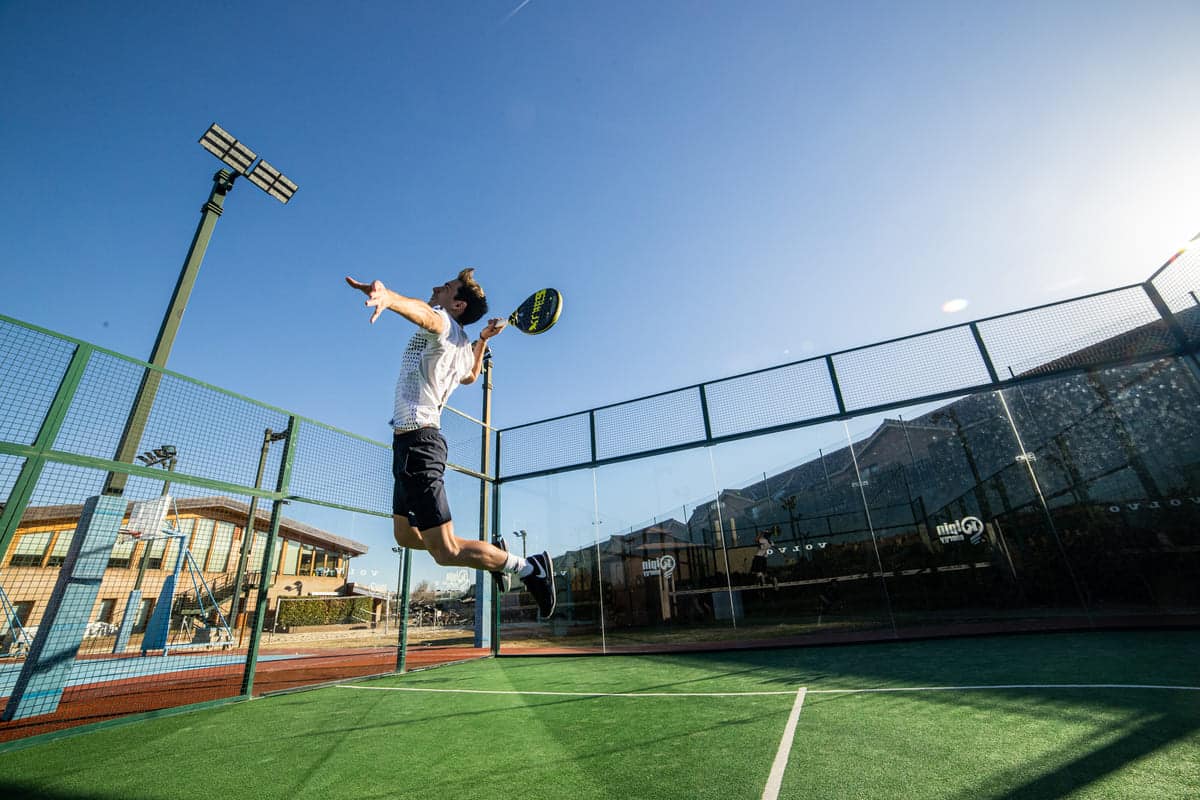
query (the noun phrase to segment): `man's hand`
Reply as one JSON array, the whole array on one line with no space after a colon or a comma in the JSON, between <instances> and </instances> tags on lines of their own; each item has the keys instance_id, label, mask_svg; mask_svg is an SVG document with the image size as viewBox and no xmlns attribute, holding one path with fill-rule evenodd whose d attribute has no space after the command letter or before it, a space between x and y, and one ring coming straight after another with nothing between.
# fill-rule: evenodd
<instances>
[{"instance_id":1,"label":"man's hand","mask_svg":"<svg viewBox=\"0 0 1200 800\"><path fill-rule=\"evenodd\" d=\"M381 281L376 280L368 284L356 280L346 275L345 279L348 285L364 293L368 298L364 305L376 308L370 319L372 325L383 312L390 307L391 294Z\"/></svg>"},{"instance_id":2,"label":"man's hand","mask_svg":"<svg viewBox=\"0 0 1200 800\"><path fill-rule=\"evenodd\" d=\"M485 341L497 335L504 330L507 325L507 320L500 318L493 318L488 320L486 327L480 333L480 339Z\"/></svg>"}]
</instances>

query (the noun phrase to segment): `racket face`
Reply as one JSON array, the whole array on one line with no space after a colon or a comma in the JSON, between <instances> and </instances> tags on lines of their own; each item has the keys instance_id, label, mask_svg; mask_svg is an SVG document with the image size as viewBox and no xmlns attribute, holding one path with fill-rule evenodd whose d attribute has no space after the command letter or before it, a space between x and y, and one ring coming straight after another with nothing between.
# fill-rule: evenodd
<instances>
[{"instance_id":1,"label":"racket face","mask_svg":"<svg viewBox=\"0 0 1200 800\"><path fill-rule=\"evenodd\" d=\"M550 328L558 321L562 308L562 296L556 289L548 288L536 292L524 301L509 317L509 324L527 334L539 334Z\"/></svg>"}]
</instances>

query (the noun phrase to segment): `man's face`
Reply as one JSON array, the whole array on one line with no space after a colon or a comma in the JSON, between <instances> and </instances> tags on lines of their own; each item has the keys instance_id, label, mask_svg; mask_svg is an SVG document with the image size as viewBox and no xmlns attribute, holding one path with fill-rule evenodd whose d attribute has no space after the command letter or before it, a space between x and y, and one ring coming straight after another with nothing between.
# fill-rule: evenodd
<instances>
[{"instance_id":1,"label":"man's face","mask_svg":"<svg viewBox=\"0 0 1200 800\"><path fill-rule=\"evenodd\" d=\"M429 302L430 306L441 306L453 314L456 309L451 305L455 302L455 298L462 284L460 280L456 278L441 285L433 287L431 298Z\"/></svg>"}]
</instances>

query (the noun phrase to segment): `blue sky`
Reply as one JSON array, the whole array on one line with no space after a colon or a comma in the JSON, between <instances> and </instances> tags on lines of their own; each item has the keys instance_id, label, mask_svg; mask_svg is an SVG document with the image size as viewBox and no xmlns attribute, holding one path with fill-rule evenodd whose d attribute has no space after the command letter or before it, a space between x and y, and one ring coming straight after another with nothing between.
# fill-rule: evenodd
<instances>
[{"instance_id":1,"label":"blue sky","mask_svg":"<svg viewBox=\"0 0 1200 800\"><path fill-rule=\"evenodd\" d=\"M373 438L385 438L396 365L409 330L397 316L370 327L359 297L340 282L347 272L421 297L464 265L474 265L497 310L507 310L535 288L557 286L567 297L563 321L546 337L508 333L496 342L495 417L500 425L516 424L1143 279L1200 227L1200 164L1195 3L866 3L563 2L490 1L469 3L0 4L0 161L7 189L0 195L0 312L138 357L147 357L217 164L195 141L216 120L296 181L301 190L285 208L244 182L228 198L170 361L174 370ZM463 388L453 404L477 412L478 389ZM955 315L940 309L956 297L970 303Z\"/></svg>"}]
</instances>

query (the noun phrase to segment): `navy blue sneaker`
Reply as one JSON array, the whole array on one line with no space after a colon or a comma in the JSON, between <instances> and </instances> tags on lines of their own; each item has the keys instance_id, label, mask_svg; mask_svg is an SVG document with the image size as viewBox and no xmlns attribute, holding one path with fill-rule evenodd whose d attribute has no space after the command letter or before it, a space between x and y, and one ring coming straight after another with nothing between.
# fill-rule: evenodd
<instances>
[{"instance_id":1,"label":"navy blue sneaker","mask_svg":"<svg viewBox=\"0 0 1200 800\"><path fill-rule=\"evenodd\" d=\"M506 593L511 589L512 583L512 574L502 570L500 571L493 571L490 573L496 583L499 593ZM508 549L505 541L502 536L493 537L492 544L507 553Z\"/></svg>"},{"instance_id":2,"label":"navy blue sneaker","mask_svg":"<svg viewBox=\"0 0 1200 800\"><path fill-rule=\"evenodd\" d=\"M532 569L529 575L521 578L527 591L532 595L538 607L539 613L542 619L547 619L552 616L556 607L556 591L552 560L547 551L528 557L527 562Z\"/></svg>"}]
</instances>

